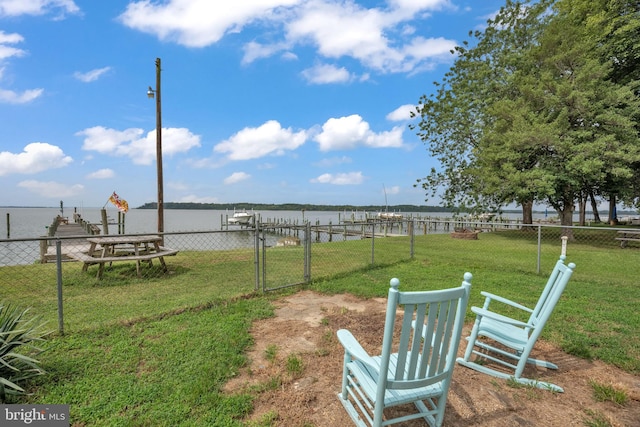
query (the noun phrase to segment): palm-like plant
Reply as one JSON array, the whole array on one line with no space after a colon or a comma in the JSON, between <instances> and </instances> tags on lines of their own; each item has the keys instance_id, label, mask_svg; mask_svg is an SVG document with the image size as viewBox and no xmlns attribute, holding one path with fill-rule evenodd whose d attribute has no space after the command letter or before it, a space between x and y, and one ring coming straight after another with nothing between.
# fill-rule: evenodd
<instances>
[{"instance_id":1,"label":"palm-like plant","mask_svg":"<svg viewBox=\"0 0 640 427\"><path fill-rule=\"evenodd\" d=\"M9 395L20 395L25 393L24 389L17 384L46 372L38 366L39 361L30 356L36 355L42 351L36 344L43 341L48 332L44 331L43 324L39 322L39 318L27 316L29 309L23 309L0 302L0 403L4 403Z\"/></svg>"}]
</instances>

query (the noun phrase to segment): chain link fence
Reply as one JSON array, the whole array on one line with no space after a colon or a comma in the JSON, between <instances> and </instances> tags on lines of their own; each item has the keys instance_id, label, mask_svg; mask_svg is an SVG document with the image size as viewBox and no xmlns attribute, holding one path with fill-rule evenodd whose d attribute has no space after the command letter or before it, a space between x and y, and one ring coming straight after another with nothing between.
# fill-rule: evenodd
<instances>
[{"instance_id":1,"label":"chain link fence","mask_svg":"<svg viewBox=\"0 0 640 427\"><path fill-rule=\"evenodd\" d=\"M604 265L613 265L623 253L626 259L636 263L640 257L640 228L598 227L564 227L552 224L520 224L421 219L399 220L390 221L345 222L340 224L260 225L256 228L231 230L164 233L161 248L178 252L164 257L164 267L157 256L149 259L105 262L101 277L99 264L74 261L74 254L85 254L89 251L88 236L48 237L0 240L0 286L3 290L3 298L22 306L32 306L36 300L40 310L49 314L62 310L61 302L82 298L82 292L64 297L65 289L97 289L116 286L135 297L136 282L153 280L169 284L162 292L180 289L187 293L192 286L195 292L206 292L196 285L202 282L217 284L221 290L211 295L203 293L202 298L263 292L334 277L374 266L384 266L408 260L417 256L423 259L437 259L440 248L454 247L457 259L445 261L464 266L473 266L476 251L496 252L496 264L506 263L510 251L526 252L527 265L517 266L525 271L541 272L558 258L561 248L561 236L568 235L569 260L584 259L579 270L587 273L594 260L601 260ZM131 249L124 248L122 253L131 255Z\"/></svg>"}]
</instances>

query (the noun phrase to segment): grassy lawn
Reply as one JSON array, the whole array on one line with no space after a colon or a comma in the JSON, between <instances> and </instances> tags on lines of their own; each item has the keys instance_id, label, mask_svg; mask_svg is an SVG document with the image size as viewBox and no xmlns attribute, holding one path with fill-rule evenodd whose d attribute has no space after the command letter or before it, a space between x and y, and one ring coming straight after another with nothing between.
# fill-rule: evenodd
<instances>
[{"instance_id":1,"label":"grassy lawn","mask_svg":"<svg viewBox=\"0 0 640 427\"><path fill-rule=\"evenodd\" d=\"M228 395L221 392L224 383L246 364L245 352L252 342L248 329L254 320L273 315L271 301L283 293L254 294L255 267L252 250L220 252L183 252L167 260L171 274L154 274L142 279L135 278L135 266L117 265L106 271L102 281L95 280L95 268L83 273L76 263L63 264L65 336L52 335L40 359L48 374L30 385L33 395L17 402L70 404L73 424L104 426L240 426L242 417L252 409L252 395ZM312 283L305 287L324 293L350 293L363 297L385 297L391 277L399 277L402 290L433 289L458 286L465 271L474 273L471 305L482 304L480 290L496 293L530 306L534 304L559 254L559 235L543 235L541 274L537 274L536 239L524 239L517 232L483 233L477 241L451 239L448 235L416 236L414 260L402 261L408 257L408 238L391 238L376 240L376 262L386 266L371 268L371 240L316 244L312 249ZM543 336L568 352L586 358L597 358L636 374L640 372L640 315L636 312L640 299L636 273L640 256L640 249L621 249L617 245L579 237L569 244L568 260L578 266ZM45 318L53 330L57 326L55 265L0 267L0 281L3 285L3 300L26 307ZM282 277L302 280L302 248L269 248L266 252L268 279L275 283Z\"/></svg>"}]
</instances>

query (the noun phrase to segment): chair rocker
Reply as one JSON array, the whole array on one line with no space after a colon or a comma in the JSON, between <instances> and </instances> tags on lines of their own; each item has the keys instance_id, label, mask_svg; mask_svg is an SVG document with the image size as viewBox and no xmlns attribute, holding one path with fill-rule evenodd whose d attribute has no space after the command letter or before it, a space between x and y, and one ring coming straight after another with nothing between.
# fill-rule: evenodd
<instances>
[{"instance_id":1,"label":"chair rocker","mask_svg":"<svg viewBox=\"0 0 640 427\"><path fill-rule=\"evenodd\" d=\"M337 396L357 426L384 426L423 417L431 427L442 426L447 397L463 326L471 285L471 273L465 273L462 285L456 288L435 291L413 292L399 292L399 279L391 279L384 328L381 355L373 357L368 354L349 331L344 329L337 332L338 338L345 349L342 388ZM414 402L418 412L396 418L383 420L385 408ZM403 319L398 322L401 329L394 334L398 306L404 307Z\"/></svg>"},{"instance_id":2,"label":"chair rocker","mask_svg":"<svg viewBox=\"0 0 640 427\"><path fill-rule=\"evenodd\" d=\"M546 323L551 315L575 268L575 264L564 265L565 256L560 256L535 307L531 309L509 300L487 292L480 292L486 298L482 308L474 307L470 310L476 314L476 319L468 341L464 357L456 359L458 363L472 369L495 377L514 380L519 383L560 392L564 392L561 387L550 383L521 377L527 364L534 364L540 367L557 370L558 366L550 362L530 358L530 354ZM490 310L491 301L502 303L528 313L529 317L526 322L507 317ZM473 354L480 357L479 363L471 360ZM501 370L491 368L491 362L496 363ZM491 340L480 341L481 336Z\"/></svg>"}]
</instances>

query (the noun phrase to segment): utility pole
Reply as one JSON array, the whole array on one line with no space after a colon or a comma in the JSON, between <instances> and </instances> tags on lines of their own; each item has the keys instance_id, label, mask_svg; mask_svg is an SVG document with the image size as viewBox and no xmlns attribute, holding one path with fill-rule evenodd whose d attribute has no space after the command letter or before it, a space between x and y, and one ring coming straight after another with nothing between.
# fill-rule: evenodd
<instances>
[{"instance_id":1,"label":"utility pole","mask_svg":"<svg viewBox=\"0 0 640 427\"><path fill-rule=\"evenodd\" d=\"M156 151L157 173L157 230L159 235L163 238L164 226L163 186L162 142L162 125L161 102L161 59L157 57L155 62L156 68L156 85L155 90L150 87L147 93L149 98L156 98ZM162 245L164 242L164 238L161 243Z\"/></svg>"}]
</instances>

